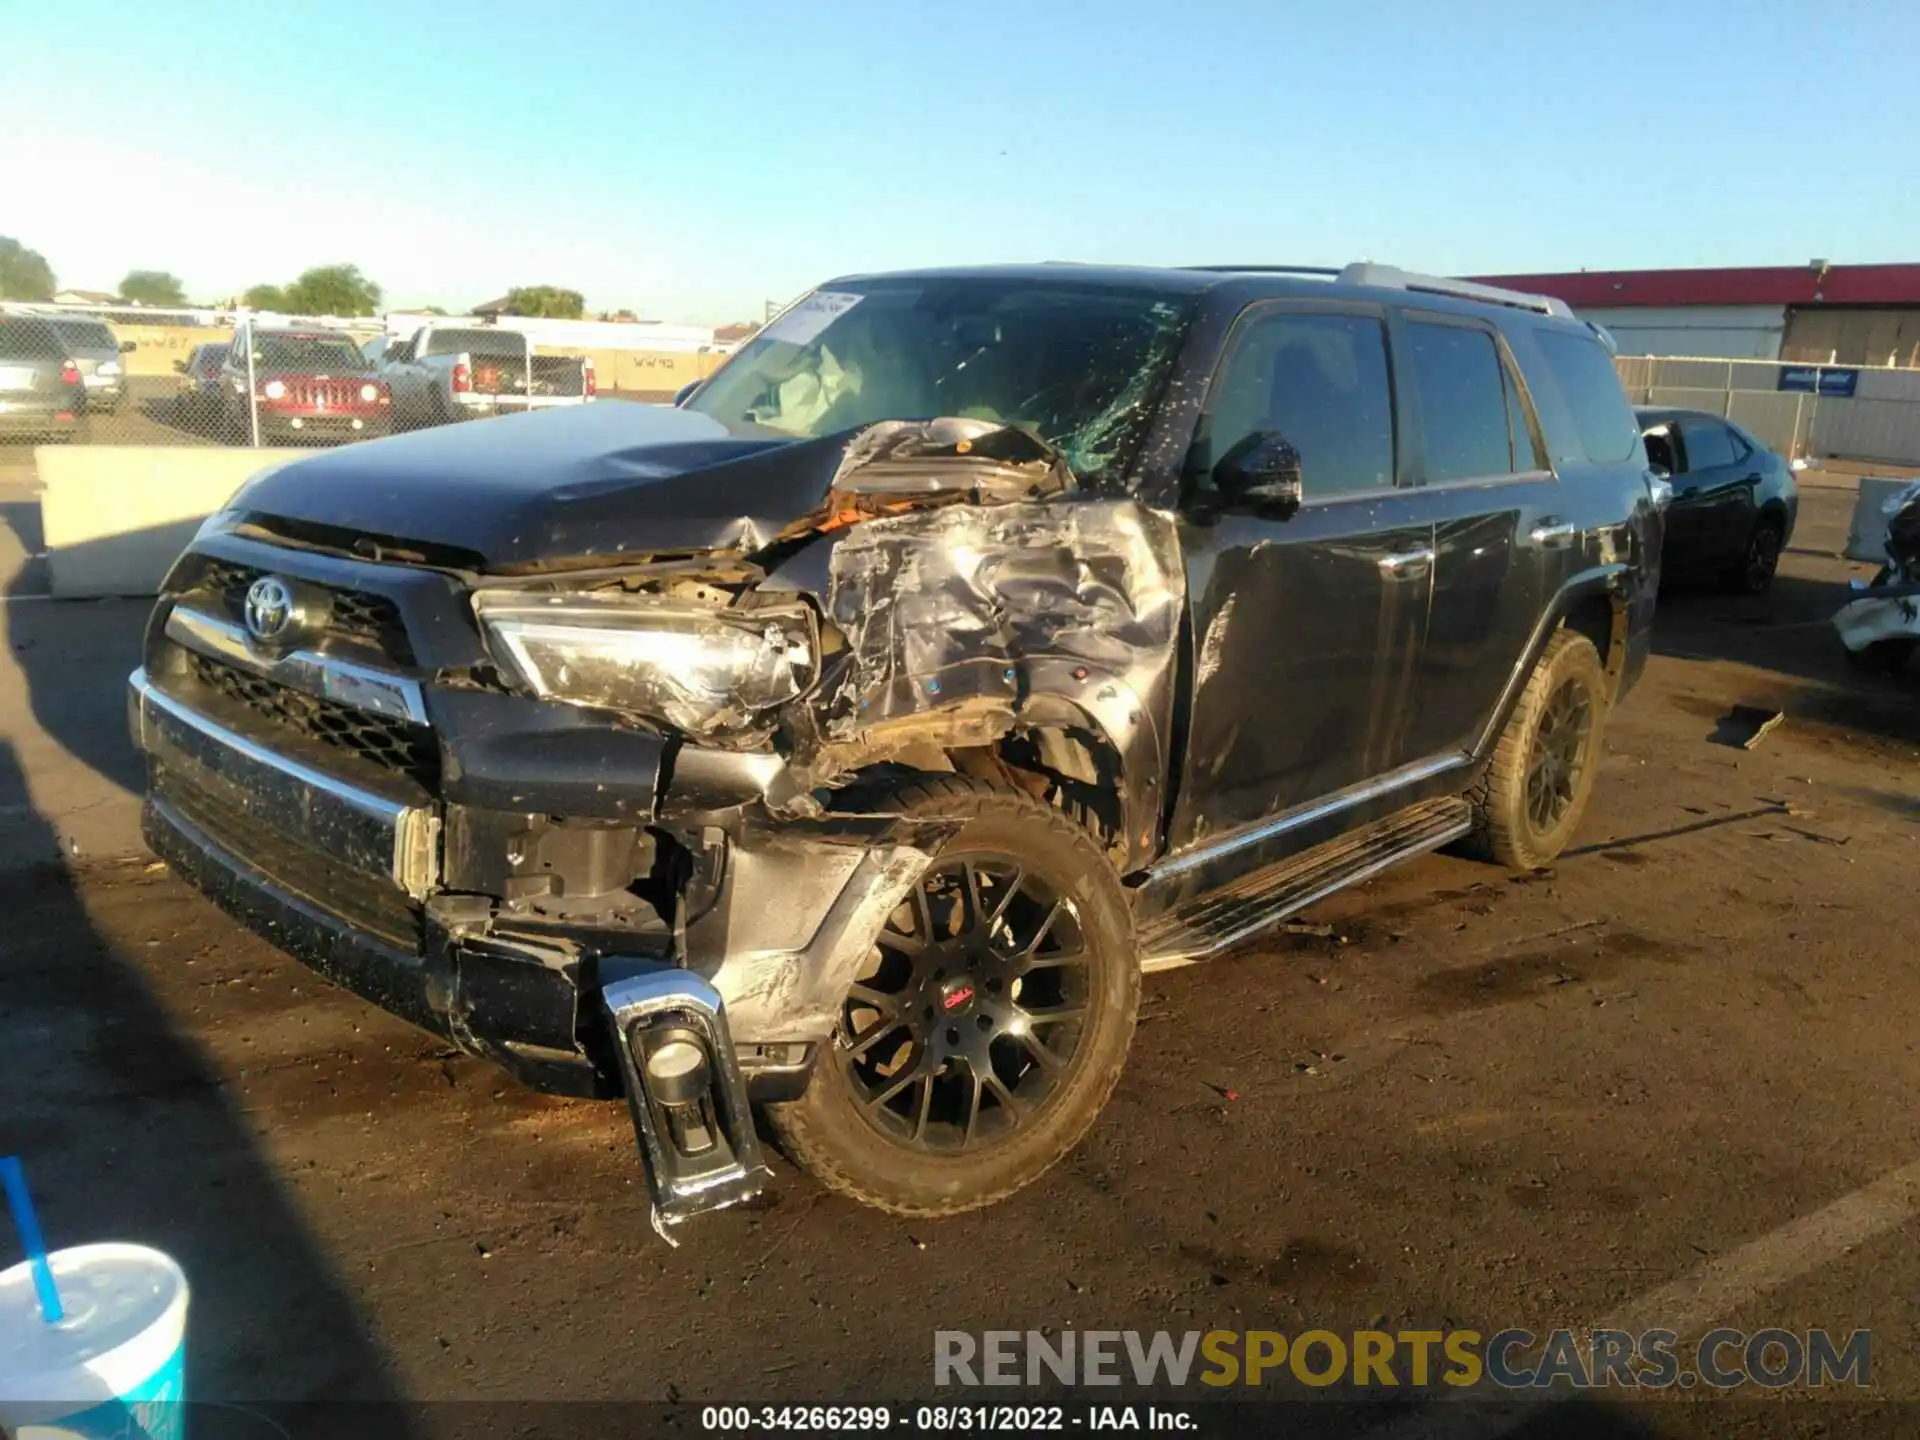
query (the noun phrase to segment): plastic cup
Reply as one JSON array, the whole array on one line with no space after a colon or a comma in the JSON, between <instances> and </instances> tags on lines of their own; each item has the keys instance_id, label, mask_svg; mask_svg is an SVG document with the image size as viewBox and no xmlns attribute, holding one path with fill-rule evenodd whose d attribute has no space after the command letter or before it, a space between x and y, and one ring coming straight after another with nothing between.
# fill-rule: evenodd
<instances>
[{"instance_id":1,"label":"plastic cup","mask_svg":"<svg viewBox=\"0 0 1920 1440\"><path fill-rule=\"evenodd\" d=\"M41 1316L27 1262L0 1272L0 1429L20 1440L118 1440L129 1435L157 1440L183 1440L184 1341L189 1292L185 1274L169 1256L135 1244L97 1243L55 1251L49 1258L66 1316L51 1326Z\"/></svg>"}]
</instances>

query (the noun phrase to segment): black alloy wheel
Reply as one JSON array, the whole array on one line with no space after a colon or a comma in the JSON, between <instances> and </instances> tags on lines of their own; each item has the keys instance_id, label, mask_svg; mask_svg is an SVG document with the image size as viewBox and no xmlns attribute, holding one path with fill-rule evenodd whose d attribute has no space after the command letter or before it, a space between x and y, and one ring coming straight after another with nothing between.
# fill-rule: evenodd
<instances>
[{"instance_id":1,"label":"black alloy wheel","mask_svg":"<svg viewBox=\"0 0 1920 1440\"><path fill-rule=\"evenodd\" d=\"M1592 697L1580 676L1567 676L1548 699L1535 734L1527 769L1526 790L1527 818L1536 835L1548 835L1561 823L1579 793L1593 721Z\"/></svg>"},{"instance_id":2,"label":"black alloy wheel","mask_svg":"<svg viewBox=\"0 0 1920 1440\"><path fill-rule=\"evenodd\" d=\"M834 1047L864 1119L889 1141L912 1150L951 1155L998 1146L1024 1131L1050 1103L1080 1048L1090 1003L1090 951L1072 900L1012 856L991 852L944 857L930 869L876 938L874 960L850 991L841 1015L841 1043Z\"/></svg>"}]
</instances>

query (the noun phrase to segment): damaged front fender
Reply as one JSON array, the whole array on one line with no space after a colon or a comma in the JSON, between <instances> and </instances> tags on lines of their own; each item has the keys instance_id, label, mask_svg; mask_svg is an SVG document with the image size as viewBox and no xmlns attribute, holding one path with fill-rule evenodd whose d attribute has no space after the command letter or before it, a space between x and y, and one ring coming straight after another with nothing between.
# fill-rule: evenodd
<instances>
[{"instance_id":1,"label":"damaged front fender","mask_svg":"<svg viewBox=\"0 0 1920 1440\"><path fill-rule=\"evenodd\" d=\"M845 644L795 724L791 763L804 791L882 760L909 757L925 748L978 748L1032 727L1068 725L1090 730L1117 758L1117 832L1113 839L1126 868L1145 862L1154 848L1169 765L1168 734L1184 586L1175 533L1168 519L1131 501L1075 497L1057 501L949 506L868 520L839 537L829 560L824 610Z\"/></svg>"}]
</instances>

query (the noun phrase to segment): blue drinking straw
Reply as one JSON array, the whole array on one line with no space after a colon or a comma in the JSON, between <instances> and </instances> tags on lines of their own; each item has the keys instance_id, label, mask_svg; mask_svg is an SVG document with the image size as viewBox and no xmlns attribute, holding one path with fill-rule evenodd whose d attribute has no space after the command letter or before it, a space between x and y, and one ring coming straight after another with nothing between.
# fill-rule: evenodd
<instances>
[{"instance_id":1,"label":"blue drinking straw","mask_svg":"<svg viewBox=\"0 0 1920 1440\"><path fill-rule=\"evenodd\" d=\"M59 1323L64 1317L64 1311L48 1260L48 1254L26 1184L22 1164L18 1157L0 1157L0 1186L4 1187L14 1223L27 1256L43 1320L49 1324Z\"/></svg>"}]
</instances>

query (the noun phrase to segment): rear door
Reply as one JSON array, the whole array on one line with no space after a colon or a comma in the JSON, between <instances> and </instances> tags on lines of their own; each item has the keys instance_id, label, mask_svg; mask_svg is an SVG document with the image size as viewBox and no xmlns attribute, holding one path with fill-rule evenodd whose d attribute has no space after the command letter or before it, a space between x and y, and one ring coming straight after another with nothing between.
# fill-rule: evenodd
<instances>
[{"instance_id":1,"label":"rear door","mask_svg":"<svg viewBox=\"0 0 1920 1440\"><path fill-rule=\"evenodd\" d=\"M1583 547L1581 528L1548 465L1531 399L1499 329L1477 317L1409 309L1396 315L1396 371L1416 438L1411 468L1418 513L1435 525L1435 554L1430 612L1406 741L1406 761L1425 760L1471 748L1525 650L1542 607L1560 586Z\"/></svg>"},{"instance_id":2,"label":"rear door","mask_svg":"<svg viewBox=\"0 0 1920 1440\"><path fill-rule=\"evenodd\" d=\"M1399 443L1385 313L1379 305L1268 301L1242 313L1214 376L1191 454L1181 522L1194 648L1194 678L1185 766L1170 839L1176 850L1248 826L1389 771L1404 755L1411 688L1426 622L1434 530L1399 483ZM1279 430L1300 454L1303 503L1291 517L1224 501L1211 479L1213 465L1235 444L1258 430Z\"/></svg>"}]
</instances>

